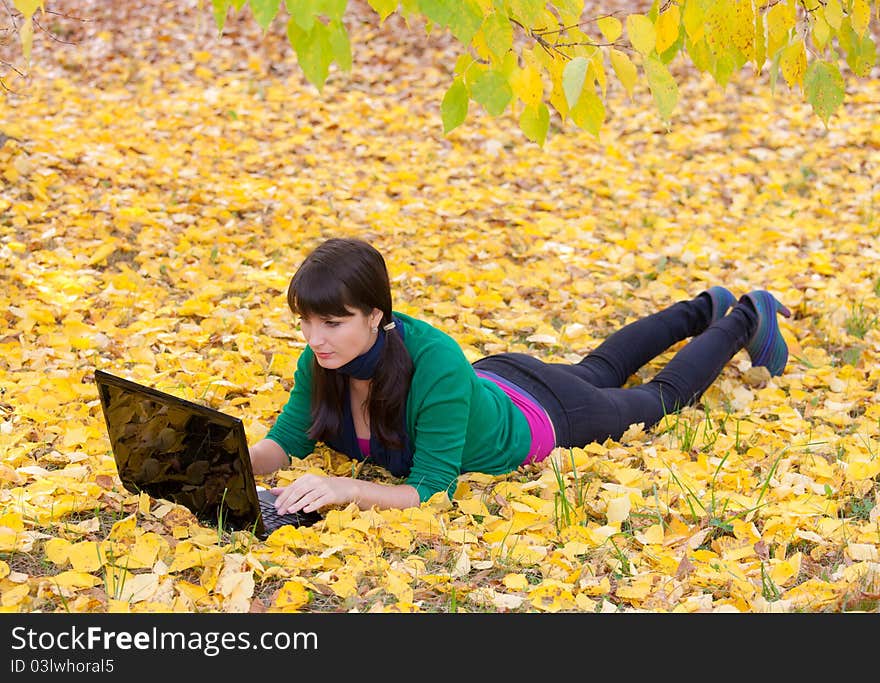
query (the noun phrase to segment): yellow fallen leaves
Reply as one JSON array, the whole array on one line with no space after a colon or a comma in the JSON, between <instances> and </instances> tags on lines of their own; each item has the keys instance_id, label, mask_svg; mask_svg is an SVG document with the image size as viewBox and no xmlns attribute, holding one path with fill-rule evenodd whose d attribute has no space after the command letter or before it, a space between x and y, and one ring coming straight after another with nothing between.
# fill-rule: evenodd
<instances>
[{"instance_id":1,"label":"yellow fallen leaves","mask_svg":"<svg viewBox=\"0 0 880 683\"><path fill-rule=\"evenodd\" d=\"M554 136L541 156L509 137L510 125L486 120L444 138L432 135L440 76L404 61L394 65L395 91L372 82L369 104L336 91L318 100L295 78L271 77L254 55L225 54L212 47L171 70L162 65L180 55L153 51L148 62L106 61L95 85L44 74L44 87L18 100L0 156L4 177L0 203L0 609L7 611L646 611L683 612L876 610L880 583L880 410L878 406L880 282L876 269L878 107L877 83L866 82L826 134L813 130L812 115L782 93L773 102L740 83L734 96L716 93L695 78L681 95L692 103L668 131L658 132L636 88L631 103L609 89L609 114L601 141L573 133ZM386 256L399 310L433 321L461 342L469 359L500 351L528 352L554 362L575 361L623 324L717 283L741 293L766 285L796 313L781 326L792 353L784 376L772 377L739 353L703 397L705 405L669 417L652 430L633 424L619 441L555 451L546 461L507 475L466 474L452 500L439 496L412 511L331 509L316 527L279 529L263 541L204 527L179 508L120 489L90 374L103 366L243 417L251 441L263 436L285 400L303 343L283 298L289 277L310 246L330 234L368 236ZM323 448L277 477L283 485L303 471L350 476L354 463ZM632 383L648 381L669 354L638 372ZM797 75L799 54L787 54L784 73ZM387 480L382 471L365 469L358 476ZM669 42L661 25L651 44Z\"/></svg>"}]
</instances>

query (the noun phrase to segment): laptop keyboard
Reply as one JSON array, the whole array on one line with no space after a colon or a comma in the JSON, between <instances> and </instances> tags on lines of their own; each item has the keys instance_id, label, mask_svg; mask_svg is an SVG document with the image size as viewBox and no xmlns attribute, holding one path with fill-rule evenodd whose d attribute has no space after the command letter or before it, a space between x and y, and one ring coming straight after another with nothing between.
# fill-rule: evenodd
<instances>
[{"instance_id":1,"label":"laptop keyboard","mask_svg":"<svg viewBox=\"0 0 880 683\"><path fill-rule=\"evenodd\" d=\"M278 513L274 505L274 496L261 490L258 494L262 518L264 526L268 533L282 526L288 525L297 526L307 526L313 524L321 519L321 515L316 512L305 512L301 511L282 515Z\"/></svg>"}]
</instances>

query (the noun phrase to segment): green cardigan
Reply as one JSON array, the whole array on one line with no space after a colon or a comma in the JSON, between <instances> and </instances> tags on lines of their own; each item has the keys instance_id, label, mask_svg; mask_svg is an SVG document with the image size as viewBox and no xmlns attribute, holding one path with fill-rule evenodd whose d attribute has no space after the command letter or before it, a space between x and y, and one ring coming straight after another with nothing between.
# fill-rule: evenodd
<instances>
[{"instance_id":1,"label":"green cardigan","mask_svg":"<svg viewBox=\"0 0 880 683\"><path fill-rule=\"evenodd\" d=\"M531 444L531 432L525 417L499 387L490 380L478 377L457 343L448 335L427 323L394 311L404 325L404 340L413 362L414 372L406 404L406 426L413 449L413 466L405 482L417 489L421 501L425 501L438 491L446 491L450 498L454 495L458 475L467 472L501 474L515 470L526 458ZM311 421L311 392L314 352L307 346L299 357L289 398L267 437L280 445L289 456L302 458L313 452L316 442L307 436Z\"/></svg>"}]
</instances>

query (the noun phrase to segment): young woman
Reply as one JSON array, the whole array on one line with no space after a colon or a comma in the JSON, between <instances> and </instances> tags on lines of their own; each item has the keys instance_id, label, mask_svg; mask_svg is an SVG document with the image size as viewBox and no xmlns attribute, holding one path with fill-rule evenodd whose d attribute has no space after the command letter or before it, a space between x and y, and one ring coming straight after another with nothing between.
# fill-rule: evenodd
<instances>
[{"instance_id":1,"label":"young woman","mask_svg":"<svg viewBox=\"0 0 880 683\"><path fill-rule=\"evenodd\" d=\"M355 502L361 509L417 506L440 490L452 497L460 473L475 471L498 475L546 457L554 449L619 438L630 424L642 422L649 429L665 416L697 401L739 349L746 348L754 365L766 366L772 375L782 374L789 352L777 325L777 312L787 317L791 313L766 290L755 290L737 300L729 290L716 286L619 329L577 364L547 363L526 354L500 353L469 363L458 344L448 335L425 322L393 310L388 273L382 254L361 239L330 238L309 254L293 276L288 289L288 306L299 319L307 345L299 358L289 399L266 437L249 448L255 474L269 474L312 452L318 440L356 460L370 459L405 481L395 486L356 479L305 474L286 487L273 488L279 513L318 510L328 505ZM649 383L621 388L633 373L674 344L691 336L690 340Z\"/></svg>"}]
</instances>

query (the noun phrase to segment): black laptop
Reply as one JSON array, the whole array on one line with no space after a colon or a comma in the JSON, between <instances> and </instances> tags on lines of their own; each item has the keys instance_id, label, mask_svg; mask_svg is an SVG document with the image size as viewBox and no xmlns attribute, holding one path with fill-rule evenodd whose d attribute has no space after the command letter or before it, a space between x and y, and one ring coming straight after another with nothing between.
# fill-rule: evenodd
<instances>
[{"instance_id":1,"label":"black laptop","mask_svg":"<svg viewBox=\"0 0 880 683\"><path fill-rule=\"evenodd\" d=\"M226 529L247 530L262 538L283 525L311 525L323 518L318 512L278 515L273 503L275 498L267 489L257 489L251 465L244 427L241 420L219 411L100 370L95 370L95 379L120 480L126 489L134 493L144 492L156 499L163 499L185 506L201 521Z\"/></svg>"}]
</instances>

